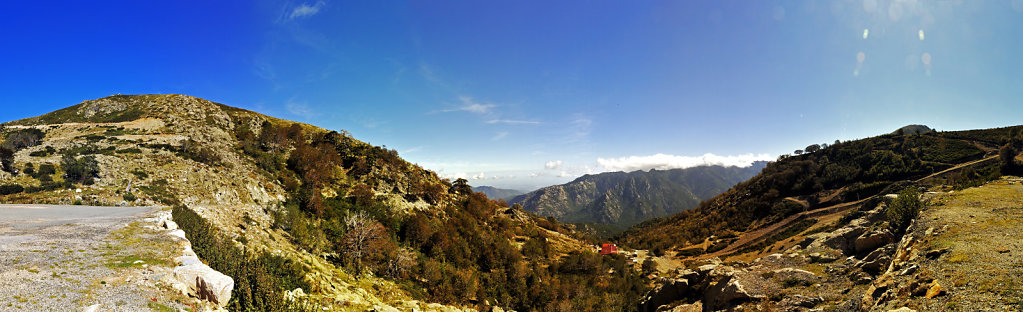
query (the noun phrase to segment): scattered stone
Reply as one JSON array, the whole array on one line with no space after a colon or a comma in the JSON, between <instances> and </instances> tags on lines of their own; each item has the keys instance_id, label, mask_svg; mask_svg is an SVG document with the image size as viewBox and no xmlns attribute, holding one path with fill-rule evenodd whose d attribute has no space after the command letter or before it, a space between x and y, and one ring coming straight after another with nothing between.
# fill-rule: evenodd
<instances>
[{"instance_id":1,"label":"scattered stone","mask_svg":"<svg viewBox=\"0 0 1023 312\"><path fill-rule=\"evenodd\" d=\"M671 309L670 312L700 312L704 311L702 301L697 301L690 304L682 304Z\"/></svg>"},{"instance_id":2,"label":"scattered stone","mask_svg":"<svg viewBox=\"0 0 1023 312\"><path fill-rule=\"evenodd\" d=\"M1010 249L1008 248L1002 247L997 249L996 248L996 252L1004 254L1010 252Z\"/></svg>"},{"instance_id":3,"label":"scattered stone","mask_svg":"<svg viewBox=\"0 0 1023 312\"><path fill-rule=\"evenodd\" d=\"M775 280L781 281L781 284L789 286L798 285L802 285L807 286L817 282L818 278L814 273L800 269L788 268L785 268L773 271Z\"/></svg>"},{"instance_id":4,"label":"scattered stone","mask_svg":"<svg viewBox=\"0 0 1023 312\"><path fill-rule=\"evenodd\" d=\"M898 309L892 310L888 310L888 312L916 312L916 310L911 309L907 307L903 307Z\"/></svg>"},{"instance_id":5,"label":"scattered stone","mask_svg":"<svg viewBox=\"0 0 1023 312\"><path fill-rule=\"evenodd\" d=\"M900 275L910 275L914 273L919 269L918 265L914 264L902 270L899 274Z\"/></svg>"},{"instance_id":6,"label":"scattered stone","mask_svg":"<svg viewBox=\"0 0 1023 312\"><path fill-rule=\"evenodd\" d=\"M101 307L101 304L96 304L89 306L84 309L83 312L98 312L100 307Z\"/></svg>"},{"instance_id":7,"label":"scattered stone","mask_svg":"<svg viewBox=\"0 0 1023 312\"><path fill-rule=\"evenodd\" d=\"M929 299L935 297L944 295L946 292L938 282L937 280L936 280L931 283L929 288L926 293L925 297Z\"/></svg>"},{"instance_id":8,"label":"scattered stone","mask_svg":"<svg viewBox=\"0 0 1023 312\"><path fill-rule=\"evenodd\" d=\"M856 273L851 278L855 284L860 285L868 284L872 282L873 281L873 277L865 272L861 271L856 271Z\"/></svg>"},{"instance_id":9,"label":"scattered stone","mask_svg":"<svg viewBox=\"0 0 1023 312\"><path fill-rule=\"evenodd\" d=\"M943 248L939 249L936 249L927 251L925 255L928 259L936 259L938 258L945 253L949 252L949 248Z\"/></svg>"},{"instance_id":10,"label":"scattered stone","mask_svg":"<svg viewBox=\"0 0 1023 312\"><path fill-rule=\"evenodd\" d=\"M838 258L829 254L823 253L825 254L815 252L808 255L812 263L828 263L836 261Z\"/></svg>"},{"instance_id":11,"label":"scattered stone","mask_svg":"<svg viewBox=\"0 0 1023 312\"><path fill-rule=\"evenodd\" d=\"M801 295L795 295L782 300L782 305L786 305L791 307L795 307L812 308L824 302L823 298L819 296L814 297Z\"/></svg>"}]
</instances>

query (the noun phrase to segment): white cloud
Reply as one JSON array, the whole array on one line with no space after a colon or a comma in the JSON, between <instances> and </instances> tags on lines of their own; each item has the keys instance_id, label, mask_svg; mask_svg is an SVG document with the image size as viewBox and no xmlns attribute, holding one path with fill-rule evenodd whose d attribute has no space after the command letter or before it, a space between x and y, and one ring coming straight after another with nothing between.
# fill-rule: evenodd
<instances>
[{"instance_id":1,"label":"white cloud","mask_svg":"<svg viewBox=\"0 0 1023 312\"><path fill-rule=\"evenodd\" d=\"M712 165L746 167L750 166L755 161L769 161L774 159L769 154L750 154L727 156L720 156L709 153L696 157L668 155L659 153L651 156L633 156L617 158L598 158L597 161L599 165L609 170L631 172L631 171L656 169L661 170L695 167L705 165Z\"/></svg>"},{"instance_id":2,"label":"white cloud","mask_svg":"<svg viewBox=\"0 0 1023 312\"><path fill-rule=\"evenodd\" d=\"M482 180L486 178L485 174L482 172L478 173L480 174L474 175L471 178L471 179L476 180Z\"/></svg>"},{"instance_id":3,"label":"white cloud","mask_svg":"<svg viewBox=\"0 0 1023 312\"><path fill-rule=\"evenodd\" d=\"M320 9L326 5L325 1L319 1L314 4L303 4L299 6L294 8L288 16L288 19L292 19L310 16L317 14L320 10Z\"/></svg>"},{"instance_id":4,"label":"white cloud","mask_svg":"<svg viewBox=\"0 0 1023 312\"><path fill-rule=\"evenodd\" d=\"M557 176L558 177L568 177L572 176L571 174L565 171L561 171Z\"/></svg>"},{"instance_id":5,"label":"white cloud","mask_svg":"<svg viewBox=\"0 0 1023 312\"><path fill-rule=\"evenodd\" d=\"M292 101L288 101L285 106L287 111L292 114L298 116L302 117L306 119L313 119L316 115L310 107L305 103L297 103Z\"/></svg>"},{"instance_id":6,"label":"white cloud","mask_svg":"<svg viewBox=\"0 0 1023 312\"><path fill-rule=\"evenodd\" d=\"M474 113L479 114L488 113L493 108L498 105L492 104L484 104L473 101L471 97L465 96L460 96L459 100L463 102L463 106L458 107L456 108L441 110L441 112L455 112L462 111Z\"/></svg>"},{"instance_id":7,"label":"white cloud","mask_svg":"<svg viewBox=\"0 0 1023 312\"><path fill-rule=\"evenodd\" d=\"M554 161L547 161L545 164L545 168L548 169L557 169L561 167L563 163L561 160L556 160Z\"/></svg>"},{"instance_id":8,"label":"white cloud","mask_svg":"<svg viewBox=\"0 0 1023 312\"><path fill-rule=\"evenodd\" d=\"M500 123L505 124L539 124L541 123L537 121L517 120L511 120L493 119L495 120L490 120L485 123L490 124L496 124Z\"/></svg>"},{"instance_id":9,"label":"white cloud","mask_svg":"<svg viewBox=\"0 0 1023 312\"><path fill-rule=\"evenodd\" d=\"M493 141L497 141L502 139L508 136L509 132L505 131L503 131L496 134L495 135L491 140Z\"/></svg>"},{"instance_id":10,"label":"white cloud","mask_svg":"<svg viewBox=\"0 0 1023 312\"><path fill-rule=\"evenodd\" d=\"M418 152L424 149L423 148L422 146L416 146L400 152L402 154L406 154Z\"/></svg>"}]
</instances>

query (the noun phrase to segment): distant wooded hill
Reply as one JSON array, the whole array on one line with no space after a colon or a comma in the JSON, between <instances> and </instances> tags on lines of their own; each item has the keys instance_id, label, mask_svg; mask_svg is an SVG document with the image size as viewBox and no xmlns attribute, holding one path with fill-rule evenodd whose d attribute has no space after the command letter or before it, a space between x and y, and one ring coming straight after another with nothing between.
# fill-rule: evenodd
<instances>
[{"instance_id":1,"label":"distant wooded hill","mask_svg":"<svg viewBox=\"0 0 1023 312\"><path fill-rule=\"evenodd\" d=\"M578 223L597 223L617 226L623 228L651 218L666 216L696 207L703 200L710 198L727 190L735 184L746 180L756 175L766 166L766 162L757 162L748 167L703 166L684 169L639 171L629 173L621 172L612 172L593 175L586 175L566 184L547 187L513 198L511 203L520 203L525 210L544 216L552 216L563 222Z\"/></svg>"},{"instance_id":2,"label":"distant wooded hill","mask_svg":"<svg viewBox=\"0 0 1023 312\"><path fill-rule=\"evenodd\" d=\"M498 188L490 186L476 186L472 188L474 192L481 192L485 194L488 198L495 199L499 199L510 200L516 196L524 194L525 192L517 190L510 189L506 189Z\"/></svg>"}]
</instances>

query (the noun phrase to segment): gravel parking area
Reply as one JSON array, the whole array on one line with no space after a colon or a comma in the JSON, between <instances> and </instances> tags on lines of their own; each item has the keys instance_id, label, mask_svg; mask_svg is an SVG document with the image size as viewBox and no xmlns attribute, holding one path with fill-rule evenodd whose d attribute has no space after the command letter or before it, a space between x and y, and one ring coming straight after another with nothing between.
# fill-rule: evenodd
<instances>
[{"instance_id":1,"label":"gravel parking area","mask_svg":"<svg viewBox=\"0 0 1023 312\"><path fill-rule=\"evenodd\" d=\"M180 243L142 220L161 210L153 207L111 207L24 205L0 205L0 311L172 311L185 307L189 299L169 289L161 281L173 265L173 256L179 252Z\"/></svg>"}]
</instances>

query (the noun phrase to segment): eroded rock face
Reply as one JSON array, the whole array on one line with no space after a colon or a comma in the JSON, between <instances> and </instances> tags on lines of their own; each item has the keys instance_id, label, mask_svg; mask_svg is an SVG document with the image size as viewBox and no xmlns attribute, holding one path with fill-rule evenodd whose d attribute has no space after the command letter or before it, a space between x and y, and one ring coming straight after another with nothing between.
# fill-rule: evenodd
<instances>
[{"instance_id":1,"label":"eroded rock face","mask_svg":"<svg viewBox=\"0 0 1023 312\"><path fill-rule=\"evenodd\" d=\"M193 264L178 266L173 271L174 279L179 282L188 285L189 294L201 299L209 301L220 306L225 306L230 299L232 290L234 286L234 282L232 278L214 270L205 264L199 263L191 263Z\"/></svg>"}]
</instances>

